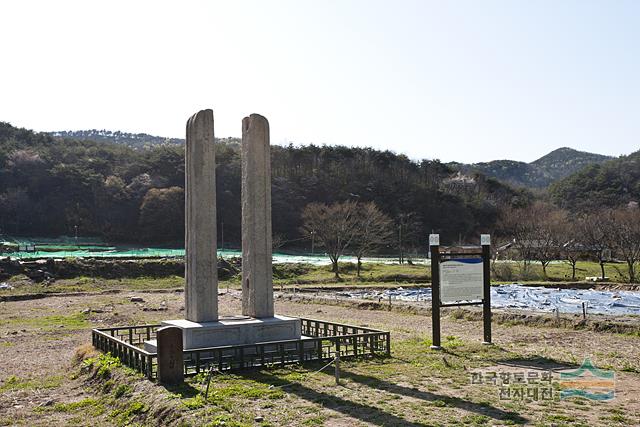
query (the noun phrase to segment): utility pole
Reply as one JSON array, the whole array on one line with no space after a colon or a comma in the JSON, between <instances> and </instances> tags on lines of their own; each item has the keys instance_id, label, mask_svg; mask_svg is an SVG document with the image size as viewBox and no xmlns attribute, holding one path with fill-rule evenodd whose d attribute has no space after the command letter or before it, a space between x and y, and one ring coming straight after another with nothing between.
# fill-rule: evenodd
<instances>
[{"instance_id":1,"label":"utility pole","mask_svg":"<svg viewBox=\"0 0 640 427\"><path fill-rule=\"evenodd\" d=\"M224 250L224 222L225 221L221 220L221 251Z\"/></svg>"},{"instance_id":2,"label":"utility pole","mask_svg":"<svg viewBox=\"0 0 640 427\"><path fill-rule=\"evenodd\" d=\"M403 254L403 245L402 226L402 222L400 222L399 227L399 263L402 264L403 264L404 259Z\"/></svg>"},{"instance_id":3,"label":"utility pole","mask_svg":"<svg viewBox=\"0 0 640 427\"><path fill-rule=\"evenodd\" d=\"M310 232L311 236L311 254L314 255L314 247L315 231L312 231Z\"/></svg>"}]
</instances>

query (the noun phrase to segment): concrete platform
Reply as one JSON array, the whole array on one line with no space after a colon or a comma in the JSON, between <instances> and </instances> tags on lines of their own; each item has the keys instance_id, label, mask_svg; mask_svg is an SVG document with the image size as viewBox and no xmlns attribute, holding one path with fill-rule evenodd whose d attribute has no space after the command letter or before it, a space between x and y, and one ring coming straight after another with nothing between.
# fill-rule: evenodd
<instances>
[{"instance_id":1,"label":"concrete platform","mask_svg":"<svg viewBox=\"0 0 640 427\"><path fill-rule=\"evenodd\" d=\"M301 339L301 321L297 318L276 315L273 317L256 319L247 317L223 318L216 322L197 323L182 319L165 321L160 324L164 326L173 326L181 328L183 332L183 345L185 350L200 348L259 343L273 341ZM151 352L157 352L156 340L145 341L145 350Z\"/></svg>"}]
</instances>

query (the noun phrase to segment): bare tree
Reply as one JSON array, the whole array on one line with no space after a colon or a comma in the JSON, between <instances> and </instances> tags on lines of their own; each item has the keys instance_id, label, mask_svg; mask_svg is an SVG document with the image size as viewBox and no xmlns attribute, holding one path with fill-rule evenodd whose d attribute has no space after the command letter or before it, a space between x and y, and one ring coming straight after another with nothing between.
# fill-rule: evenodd
<instances>
[{"instance_id":1,"label":"bare tree","mask_svg":"<svg viewBox=\"0 0 640 427\"><path fill-rule=\"evenodd\" d=\"M398 232L399 263L402 264L405 262L405 255L407 246L410 245L416 236L416 231L420 229L421 225L420 221L418 220L415 212L408 213L401 213L396 216L396 224Z\"/></svg>"},{"instance_id":2,"label":"bare tree","mask_svg":"<svg viewBox=\"0 0 640 427\"><path fill-rule=\"evenodd\" d=\"M530 217L531 229L531 234L534 244L534 258L541 263L544 278L548 278L547 271L547 267L550 262L559 258L561 245L560 238L565 214L549 205L542 203L536 203L527 211Z\"/></svg>"},{"instance_id":3,"label":"bare tree","mask_svg":"<svg viewBox=\"0 0 640 427\"><path fill-rule=\"evenodd\" d=\"M561 243L560 254L564 261L570 265L572 269L572 280L576 280L577 262L581 259L585 252L585 245L580 232L577 221L573 218L565 217L562 222L561 226L558 231L559 241Z\"/></svg>"},{"instance_id":4,"label":"bare tree","mask_svg":"<svg viewBox=\"0 0 640 427\"><path fill-rule=\"evenodd\" d=\"M577 221L577 229L580 234L580 239L583 243L586 251L593 254L597 259L601 269L601 278L605 280L605 264L609 259L608 254L611 248L611 238L612 222L610 213L603 211L586 214Z\"/></svg>"},{"instance_id":5,"label":"bare tree","mask_svg":"<svg viewBox=\"0 0 640 427\"><path fill-rule=\"evenodd\" d=\"M559 239L559 232L562 226L562 222L565 214L547 203L537 202L525 208L515 209L507 208L501 213L500 224L501 235L513 236L513 245L522 259L522 266L521 273L526 277L529 271L529 266L532 261L537 261L541 263L544 276L547 277L547 267L551 261L558 259L560 246Z\"/></svg>"},{"instance_id":6,"label":"bare tree","mask_svg":"<svg viewBox=\"0 0 640 427\"><path fill-rule=\"evenodd\" d=\"M350 201L328 205L320 203L312 203L307 205L304 209L302 214L303 226L303 231L309 234L313 233L319 244L324 247L332 263L332 271L334 272L336 279L340 279L338 262L345 250L351 243L358 230L358 226L357 203Z\"/></svg>"},{"instance_id":7,"label":"bare tree","mask_svg":"<svg viewBox=\"0 0 640 427\"><path fill-rule=\"evenodd\" d=\"M393 234L391 226L391 219L379 209L373 201L366 203L362 203L357 205L357 219L358 221L356 233L352 242L353 251L357 259L357 276L360 277L361 265L362 257L370 253L380 246L390 242Z\"/></svg>"},{"instance_id":8,"label":"bare tree","mask_svg":"<svg viewBox=\"0 0 640 427\"><path fill-rule=\"evenodd\" d=\"M513 240L513 247L517 252L522 261L521 274L526 277L528 274L530 262L535 259L536 242L534 238L535 232L535 223L532 216L529 215L528 208L515 209L511 208L506 208L501 212L500 221L500 228L503 234L512 236Z\"/></svg>"},{"instance_id":9,"label":"bare tree","mask_svg":"<svg viewBox=\"0 0 640 427\"><path fill-rule=\"evenodd\" d=\"M272 238L272 248L274 251L281 248L286 242L285 236L283 234L277 233L273 233Z\"/></svg>"},{"instance_id":10,"label":"bare tree","mask_svg":"<svg viewBox=\"0 0 640 427\"><path fill-rule=\"evenodd\" d=\"M635 265L640 259L640 210L634 209L621 208L611 213L612 225L611 231L613 247L616 251L616 255L622 257L627 264L629 283L635 283L636 279L636 274Z\"/></svg>"}]
</instances>

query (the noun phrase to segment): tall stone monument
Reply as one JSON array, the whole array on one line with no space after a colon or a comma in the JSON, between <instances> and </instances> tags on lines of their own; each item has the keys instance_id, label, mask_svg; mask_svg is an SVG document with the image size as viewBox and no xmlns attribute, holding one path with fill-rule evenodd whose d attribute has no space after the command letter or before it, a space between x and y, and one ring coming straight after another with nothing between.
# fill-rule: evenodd
<instances>
[{"instance_id":1,"label":"tall stone monument","mask_svg":"<svg viewBox=\"0 0 640 427\"><path fill-rule=\"evenodd\" d=\"M271 215L271 179L269 125L267 119L257 114L253 114L242 120L242 208L242 314L250 317L261 318L274 316L272 273L272 238Z\"/></svg>"},{"instance_id":2,"label":"tall stone monument","mask_svg":"<svg viewBox=\"0 0 640 427\"><path fill-rule=\"evenodd\" d=\"M187 124L187 140L185 154L186 219L185 238L186 252L185 319L163 321L161 326L173 326L182 329L184 349L203 348L297 339L301 338L301 319L274 315L272 276L271 200L271 178L269 132L268 120L260 115L253 114L242 121L242 316L218 318L218 299L216 237L215 158L213 111L204 109L191 117ZM145 342L145 348L152 352L158 351L156 339Z\"/></svg>"},{"instance_id":3,"label":"tall stone monument","mask_svg":"<svg viewBox=\"0 0 640 427\"><path fill-rule=\"evenodd\" d=\"M186 258L185 269L185 300L186 320L194 322L210 322L218 320L217 238L216 229L215 147L214 143L214 119L212 110L206 109L195 114L187 121L185 156L185 254Z\"/></svg>"}]
</instances>

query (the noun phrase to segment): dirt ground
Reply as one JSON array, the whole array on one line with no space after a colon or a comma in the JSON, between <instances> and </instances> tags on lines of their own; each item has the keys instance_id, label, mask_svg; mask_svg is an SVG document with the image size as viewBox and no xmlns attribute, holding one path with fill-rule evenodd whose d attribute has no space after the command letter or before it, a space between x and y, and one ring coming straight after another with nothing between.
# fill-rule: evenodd
<instances>
[{"instance_id":1,"label":"dirt ground","mask_svg":"<svg viewBox=\"0 0 640 427\"><path fill-rule=\"evenodd\" d=\"M185 413L175 425L314 425L339 426L382 425L604 425L640 425L640 336L555 327L497 324L493 328L494 346L481 346L482 322L448 314L443 318L442 329L445 352L430 351L431 323L429 316L383 310L362 310L325 303L320 304L277 295L276 308L277 313L353 324L391 331L394 345L392 359L374 362L362 361L345 363L344 385L333 387L330 376L324 375L299 380L297 387L283 390L284 394L265 403L260 397L248 397L246 408L242 396L235 400L241 404L225 409L229 415L226 419L206 406L198 412L189 412L190 402L175 406ZM135 292L114 294L48 297L34 300L0 302L0 425L131 425L135 422L144 425L165 425L161 415L148 413L143 417L126 418L120 411L96 410L88 407L103 405L98 385L87 380L73 360L76 349L90 342L91 327L145 324L183 316L183 293ZM485 379L494 372L540 377L547 370L576 369L588 357L598 368L615 370L615 400L601 402L578 398L561 400L523 399L503 399L499 388ZM138 377L129 383L135 396L172 396L166 389ZM232 290L219 296L221 315L240 313L240 292ZM302 371L293 369L277 373L278 378L289 378ZM144 302L132 302L130 297L141 297ZM475 381L480 375L486 380L481 385Z\"/></svg>"}]
</instances>

